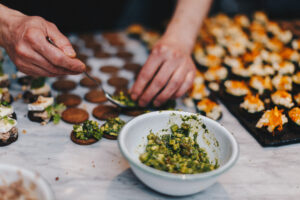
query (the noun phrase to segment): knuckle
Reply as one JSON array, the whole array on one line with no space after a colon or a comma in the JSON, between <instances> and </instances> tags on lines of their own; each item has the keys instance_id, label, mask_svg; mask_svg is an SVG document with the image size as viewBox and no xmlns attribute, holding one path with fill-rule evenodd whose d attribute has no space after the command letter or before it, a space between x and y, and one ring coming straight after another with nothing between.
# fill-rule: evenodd
<instances>
[{"instance_id":1,"label":"knuckle","mask_svg":"<svg viewBox=\"0 0 300 200\"><path fill-rule=\"evenodd\" d=\"M24 50L24 46L21 44L17 44L15 47L15 51L18 56L24 56L25 52Z\"/></svg>"},{"instance_id":2,"label":"knuckle","mask_svg":"<svg viewBox=\"0 0 300 200\"><path fill-rule=\"evenodd\" d=\"M31 42L35 42L35 41L38 36L39 32L37 28L28 28L25 32L24 37L27 41Z\"/></svg>"}]
</instances>

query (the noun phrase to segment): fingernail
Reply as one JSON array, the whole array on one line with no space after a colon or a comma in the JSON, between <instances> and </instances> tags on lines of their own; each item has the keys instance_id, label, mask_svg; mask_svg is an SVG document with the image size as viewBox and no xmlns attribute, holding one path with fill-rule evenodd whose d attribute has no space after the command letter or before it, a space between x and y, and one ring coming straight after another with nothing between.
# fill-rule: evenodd
<instances>
[{"instance_id":1,"label":"fingernail","mask_svg":"<svg viewBox=\"0 0 300 200\"><path fill-rule=\"evenodd\" d=\"M64 48L64 52L67 56L72 57L72 58L76 56L76 54L73 48L69 46L68 46Z\"/></svg>"}]
</instances>

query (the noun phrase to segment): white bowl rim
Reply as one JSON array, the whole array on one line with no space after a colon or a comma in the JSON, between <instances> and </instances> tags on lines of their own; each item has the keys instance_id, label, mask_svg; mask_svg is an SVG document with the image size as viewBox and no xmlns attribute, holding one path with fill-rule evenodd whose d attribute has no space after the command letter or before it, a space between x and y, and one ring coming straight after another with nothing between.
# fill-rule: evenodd
<instances>
[{"instance_id":1,"label":"white bowl rim","mask_svg":"<svg viewBox=\"0 0 300 200\"><path fill-rule=\"evenodd\" d=\"M12 164L0 163L0 172L3 168L3 170L7 170L19 172L21 173L21 175L29 177L32 182L34 183L42 190L46 200L54 200L55 198L55 197L54 193L49 184L38 172L31 171L27 169L17 166Z\"/></svg>"},{"instance_id":2,"label":"white bowl rim","mask_svg":"<svg viewBox=\"0 0 300 200\"><path fill-rule=\"evenodd\" d=\"M163 177L169 179L183 181L192 181L200 179L206 179L218 176L226 172L236 163L239 156L239 146L234 136L223 126L217 122L211 119L197 113L193 113L182 111L153 111L155 112L146 113L134 118L125 124L123 128L122 128L118 137L118 142L119 148L124 157L128 160L130 164L145 172L159 177ZM218 168L218 169L207 172L195 174L179 174L171 173L159 170L148 166L140 162L137 162L133 159L125 145L126 131L132 124L142 120L147 117L159 114L171 114L173 113L183 115L196 115L197 117L204 118L209 121L215 126L217 126L221 128L229 139L232 146L232 153L230 159L223 165Z\"/></svg>"}]
</instances>

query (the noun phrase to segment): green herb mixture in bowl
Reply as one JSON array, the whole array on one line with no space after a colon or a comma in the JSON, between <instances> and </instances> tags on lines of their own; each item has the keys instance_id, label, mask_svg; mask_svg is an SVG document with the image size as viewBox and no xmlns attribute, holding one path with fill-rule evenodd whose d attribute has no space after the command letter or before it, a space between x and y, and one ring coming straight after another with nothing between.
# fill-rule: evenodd
<instances>
[{"instance_id":1,"label":"green herb mixture in bowl","mask_svg":"<svg viewBox=\"0 0 300 200\"><path fill-rule=\"evenodd\" d=\"M230 169L236 163L239 152L238 145L233 135L218 123L206 117L197 114L180 111L158 111L141 115L128 122L121 130L118 138L120 150L129 163L131 168L136 176L144 183L151 188L161 193L176 196L190 195L202 191L217 181L218 177Z\"/></svg>"}]
</instances>

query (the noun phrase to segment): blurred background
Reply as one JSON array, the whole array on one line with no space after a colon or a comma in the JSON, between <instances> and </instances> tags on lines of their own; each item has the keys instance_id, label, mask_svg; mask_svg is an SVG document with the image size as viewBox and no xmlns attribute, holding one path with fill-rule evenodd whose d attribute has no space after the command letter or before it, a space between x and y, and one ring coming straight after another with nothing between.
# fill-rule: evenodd
<instances>
[{"instance_id":1,"label":"blurred background","mask_svg":"<svg viewBox=\"0 0 300 200\"><path fill-rule=\"evenodd\" d=\"M18 10L28 15L36 15L41 16L54 23L65 33L72 32L87 32L103 30L109 30L122 29L133 23L138 23L150 28L162 31L171 15L176 4L176 0L97 0L75 1L51 0L28 0L24 1L16 0L2 0L1 3L10 7ZM256 9L266 11L269 17L273 19L289 19L300 18L300 0L214 0L211 9L210 14L221 12L231 15L238 13L252 14Z\"/></svg>"}]
</instances>

